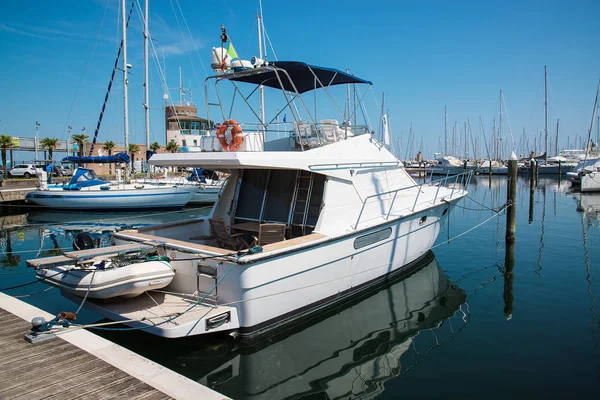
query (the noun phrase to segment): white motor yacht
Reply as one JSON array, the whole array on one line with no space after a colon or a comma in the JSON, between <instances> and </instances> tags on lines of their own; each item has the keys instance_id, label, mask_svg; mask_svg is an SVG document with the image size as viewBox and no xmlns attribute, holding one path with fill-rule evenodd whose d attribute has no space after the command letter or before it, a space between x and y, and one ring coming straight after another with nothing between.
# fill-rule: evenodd
<instances>
[{"instance_id":1,"label":"white motor yacht","mask_svg":"<svg viewBox=\"0 0 600 400\"><path fill-rule=\"evenodd\" d=\"M254 60L254 67L232 68L218 59L212 64L217 74L206 79L205 85L214 84L214 91L205 89L208 119L215 108L223 122L216 131L221 147L218 151L153 155L149 162L156 166L206 168L230 175L209 216L113 233L116 249L90 249L48 262L41 259L28 262L36 268L55 268L62 264L76 268L78 263L98 262L141 249L147 253L150 246L161 256L168 256L176 273L168 286L131 299L119 298L106 302L88 298L84 306L106 317L160 336L171 338L220 332L249 337L323 310L388 280L421 259L430 250L453 206L467 194L465 188L472 173L466 173L418 185L394 155L375 138L368 118L361 126L354 117L365 109L361 101L345 112L335 101L334 92L337 87L345 98L349 85L356 87L358 99L363 99L373 84L348 73L298 62ZM252 97L263 86L279 96L282 103L273 117L266 118L266 109L255 110L251 105ZM318 101L318 112L307 102L318 94L334 102L333 107ZM289 122L278 122L284 109ZM250 108L250 112L238 111L240 103ZM228 86L234 92L228 95L223 93ZM210 99L208 94L217 92L217 99ZM226 52L215 48L213 56ZM346 118L340 125L335 117ZM228 98L233 104L222 104Z\"/></svg>"}]
</instances>

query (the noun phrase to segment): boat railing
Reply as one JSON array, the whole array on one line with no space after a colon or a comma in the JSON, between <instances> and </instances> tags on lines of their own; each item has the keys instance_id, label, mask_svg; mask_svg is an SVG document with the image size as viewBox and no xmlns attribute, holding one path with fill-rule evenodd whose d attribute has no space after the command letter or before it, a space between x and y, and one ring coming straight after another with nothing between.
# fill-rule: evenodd
<instances>
[{"instance_id":1,"label":"boat railing","mask_svg":"<svg viewBox=\"0 0 600 400\"><path fill-rule=\"evenodd\" d=\"M422 192L421 188L425 186L438 186L434 197L431 201L432 205L436 203L439 195L439 191L442 186L446 186L453 179L451 194L444 197L452 199L458 186L462 183L464 183L464 187L468 186L473 176L473 171L468 171L455 175L446 175L446 177L419 184L406 187L390 191L375 194L367 196L363 201L363 203L355 225L353 227L355 231L358 227L366 206L370 199L388 195L393 195L390 205L384 219L388 220L392 212L394 204L399 193L417 188L417 193L414 202L410 208L410 212L414 212L418 203L420 195Z\"/></svg>"},{"instance_id":2,"label":"boat railing","mask_svg":"<svg viewBox=\"0 0 600 400\"><path fill-rule=\"evenodd\" d=\"M359 125L355 125L339 124L337 120L322 120L315 123L307 121L284 122L276 121L265 124L249 123L239 123L243 131L256 132L261 134L263 142L267 142L284 139L289 139L292 146L303 151L333 143L370 132L367 126Z\"/></svg>"}]
</instances>

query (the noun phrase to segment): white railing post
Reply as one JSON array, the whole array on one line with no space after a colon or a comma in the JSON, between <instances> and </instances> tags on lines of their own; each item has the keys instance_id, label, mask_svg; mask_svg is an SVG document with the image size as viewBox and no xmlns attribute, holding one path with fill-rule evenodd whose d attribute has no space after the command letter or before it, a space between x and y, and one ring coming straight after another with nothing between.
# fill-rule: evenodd
<instances>
[{"instance_id":1,"label":"white railing post","mask_svg":"<svg viewBox=\"0 0 600 400\"><path fill-rule=\"evenodd\" d=\"M419 187L417 187L418 191L417 196L413 205L412 211L414 212L415 208L417 204L418 199L421 191L421 188Z\"/></svg>"},{"instance_id":2,"label":"white railing post","mask_svg":"<svg viewBox=\"0 0 600 400\"><path fill-rule=\"evenodd\" d=\"M392 210L395 200L397 196L397 193L401 190L396 190L398 191L395 191L394 197L391 203L388 213L386 217L386 220L388 220Z\"/></svg>"}]
</instances>

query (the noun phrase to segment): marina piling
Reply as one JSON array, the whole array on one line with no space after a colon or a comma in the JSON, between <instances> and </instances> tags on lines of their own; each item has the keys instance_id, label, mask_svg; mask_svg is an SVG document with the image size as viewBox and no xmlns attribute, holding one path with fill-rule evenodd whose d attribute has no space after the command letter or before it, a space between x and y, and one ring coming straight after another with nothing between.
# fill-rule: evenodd
<instances>
[{"instance_id":1,"label":"marina piling","mask_svg":"<svg viewBox=\"0 0 600 400\"><path fill-rule=\"evenodd\" d=\"M558 162L558 172L559 180L562 174L562 164L560 159Z\"/></svg>"},{"instance_id":2,"label":"marina piling","mask_svg":"<svg viewBox=\"0 0 600 400\"><path fill-rule=\"evenodd\" d=\"M490 158L489 165L489 176L491 179L492 175L492 161Z\"/></svg>"},{"instance_id":3,"label":"marina piling","mask_svg":"<svg viewBox=\"0 0 600 400\"><path fill-rule=\"evenodd\" d=\"M535 180L535 176L533 172L533 171L535 167L535 161L531 159L530 164L531 170L532 172L530 176L530 186L529 207L529 218L528 220L529 224L533 224L534 214L534 198Z\"/></svg>"},{"instance_id":4,"label":"marina piling","mask_svg":"<svg viewBox=\"0 0 600 400\"><path fill-rule=\"evenodd\" d=\"M505 260L505 267L503 276L504 278L504 289L503 293L504 307L504 317L507 321L511 319L513 314L513 305L514 299L513 286L514 276L513 272L515 260L514 250L515 248L515 241L507 241L506 245Z\"/></svg>"},{"instance_id":5,"label":"marina piling","mask_svg":"<svg viewBox=\"0 0 600 400\"><path fill-rule=\"evenodd\" d=\"M518 169L517 158L514 152L513 152L509 161L508 162L508 171L507 194L507 208L506 217L507 215L506 224L506 239L507 243L515 240L516 222L516 206L515 208L516 198L517 170Z\"/></svg>"}]
</instances>

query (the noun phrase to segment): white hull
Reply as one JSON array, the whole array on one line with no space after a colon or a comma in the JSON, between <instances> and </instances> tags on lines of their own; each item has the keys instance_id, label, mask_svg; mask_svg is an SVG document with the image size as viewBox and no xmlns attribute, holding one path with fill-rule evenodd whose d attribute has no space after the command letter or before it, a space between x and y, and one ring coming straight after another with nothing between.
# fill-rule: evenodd
<instances>
[{"instance_id":1,"label":"white hull","mask_svg":"<svg viewBox=\"0 0 600 400\"><path fill-rule=\"evenodd\" d=\"M337 309L320 322L309 322L296 331L267 347L252 348L248 351L231 350L235 358L226 357L225 362L201 377L200 382L225 394L229 394L235 390L239 397L252 398L298 398L313 393L327 393L326 398L339 399L348 397L350 387L354 398L377 398L383 390L385 381L393 378L413 365L415 360L401 357L411 355L416 358L419 354L411 351L413 339L421 330L437 329L446 318L451 318L466 298L465 293L451 283L434 259L425 266L404 279L384 288L356 304L346 305L341 311ZM189 371L198 370L203 372L205 357L196 357L191 353L178 360ZM429 341L421 337L419 349L427 349L426 344L433 348L436 344L435 335L428 334ZM457 316L453 322L455 329L462 325ZM283 360L279 363L265 363L265 360ZM305 352L308 343L313 351ZM257 394L255 388L266 388ZM373 344L377 345L378 351L373 351ZM217 379L224 376L229 375L229 379ZM240 384L244 394L239 393Z\"/></svg>"},{"instance_id":2,"label":"white hull","mask_svg":"<svg viewBox=\"0 0 600 400\"><path fill-rule=\"evenodd\" d=\"M68 191L70 190L40 190L29 193L26 198L27 202L40 206L57 209L99 210L114 209L140 209L163 208L179 208L185 206L195 194L191 191L173 187L169 188L122 189Z\"/></svg>"},{"instance_id":3,"label":"white hull","mask_svg":"<svg viewBox=\"0 0 600 400\"><path fill-rule=\"evenodd\" d=\"M36 276L47 283L57 287L66 292L81 298L85 297L97 299L105 299L117 297L133 298L149 290L161 289L170 284L176 273L167 261L149 261L116 268L98 269L92 266L84 269L76 268L72 266L59 266L36 271Z\"/></svg>"},{"instance_id":4,"label":"white hull","mask_svg":"<svg viewBox=\"0 0 600 400\"><path fill-rule=\"evenodd\" d=\"M508 167L502 166L498 167L492 167L492 174L495 175L507 175L508 173ZM479 167L478 170L479 174L483 175L488 174L489 174L489 167Z\"/></svg>"},{"instance_id":5,"label":"white hull","mask_svg":"<svg viewBox=\"0 0 600 400\"><path fill-rule=\"evenodd\" d=\"M436 167L432 167L429 172L433 175L451 175L449 176L461 174L475 169L472 165L468 165L466 170L463 166L456 166Z\"/></svg>"},{"instance_id":6,"label":"white hull","mask_svg":"<svg viewBox=\"0 0 600 400\"><path fill-rule=\"evenodd\" d=\"M188 203L188 205L195 205L210 204L214 203L218 200L220 192L222 188L220 186L216 187L212 186L206 186L206 187L197 191Z\"/></svg>"},{"instance_id":7,"label":"white hull","mask_svg":"<svg viewBox=\"0 0 600 400\"><path fill-rule=\"evenodd\" d=\"M442 222L448 215L441 216L449 206L444 204L413 214L408 217L335 239L321 239L298 246L283 255L268 251L240 260L218 287L219 307L206 317L200 312L200 317L178 320L144 330L160 336L169 337L191 336L224 330L239 329L240 333L252 336L345 299L359 291L381 282L387 277L398 272L428 252L438 236ZM142 305L143 298L130 300L137 303L104 304L90 303L85 306L113 320L138 319L147 314L182 312L182 306L162 297L164 305L159 298L155 300L160 307L151 302ZM196 287L196 263L175 260L190 257L189 252L169 248L167 239L166 248L178 273L168 290L176 292L193 293ZM359 249L355 249L356 239L383 230L391 230L388 237ZM228 323L211 330L206 330L205 319L219 315L218 310L222 313L231 312L231 318ZM232 262L206 261L218 270L218 277L225 276ZM209 291L215 280L200 281L200 291ZM117 244L128 242L128 233L116 234ZM428 217L423 225L418 225L423 215ZM123 312L128 309L136 311L132 313ZM145 322L138 322L131 325L138 326Z\"/></svg>"},{"instance_id":8,"label":"white hull","mask_svg":"<svg viewBox=\"0 0 600 400\"><path fill-rule=\"evenodd\" d=\"M596 192L600 191L600 172L587 172L581 176L580 180L581 188L581 192Z\"/></svg>"}]
</instances>

